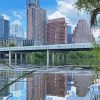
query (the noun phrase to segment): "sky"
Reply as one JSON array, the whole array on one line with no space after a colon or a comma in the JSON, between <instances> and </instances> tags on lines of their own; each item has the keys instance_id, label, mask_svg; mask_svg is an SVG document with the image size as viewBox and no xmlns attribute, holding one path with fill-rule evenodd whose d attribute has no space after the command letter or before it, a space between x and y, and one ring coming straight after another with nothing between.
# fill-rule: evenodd
<instances>
[{"instance_id":1,"label":"sky","mask_svg":"<svg viewBox=\"0 0 100 100\"><path fill-rule=\"evenodd\" d=\"M46 10L47 12L47 18L50 19L64 17L66 18L66 22L70 24L71 26L72 24L72 29L74 28L77 23L79 19L89 19L89 15L86 12L82 11L81 12L76 10L75 7L72 5L77 1L75 0L40 0L40 7ZM26 31L26 0L0 0L0 15L6 16L4 17L10 20L10 24L15 23L19 23L23 25L24 31L25 33Z\"/></svg>"}]
</instances>

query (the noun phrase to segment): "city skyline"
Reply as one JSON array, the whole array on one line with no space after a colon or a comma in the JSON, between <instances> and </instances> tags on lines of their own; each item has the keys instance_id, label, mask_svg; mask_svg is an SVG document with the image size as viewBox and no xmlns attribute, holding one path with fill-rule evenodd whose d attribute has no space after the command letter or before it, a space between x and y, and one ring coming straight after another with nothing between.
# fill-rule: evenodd
<instances>
[{"instance_id":1,"label":"city skyline","mask_svg":"<svg viewBox=\"0 0 100 100\"><path fill-rule=\"evenodd\" d=\"M72 1L68 0L51 0L53 1L49 0L48 1L46 0L40 0L40 7L46 10L47 10L47 15L48 19L52 19L57 18L66 17L67 24L68 23L72 25L72 29L74 28L79 19L83 18L88 19L89 17L86 13L85 14L83 10L82 12L77 11L73 5L75 1L75 0ZM10 2L7 0L1 0L0 3L0 14L5 16L8 20L9 18L12 24L14 21L19 22L17 21L21 22L24 28L24 35L26 32L26 5L27 7L26 2L26 0L21 0L19 4L18 0L11 0L11 2Z\"/></svg>"}]
</instances>

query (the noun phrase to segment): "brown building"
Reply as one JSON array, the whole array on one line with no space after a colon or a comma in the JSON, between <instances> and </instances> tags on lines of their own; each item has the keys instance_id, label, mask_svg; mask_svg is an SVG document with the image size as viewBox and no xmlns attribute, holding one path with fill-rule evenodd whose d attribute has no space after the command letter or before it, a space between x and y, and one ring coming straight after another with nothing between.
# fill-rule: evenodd
<instances>
[{"instance_id":1,"label":"brown building","mask_svg":"<svg viewBox=\"0 0 100 100\"><path fill-rule=\"evenodd\" d=\"M66 25L65 18L58 18L56 19L48 20L47 29L47 38L48 44L65 44L67 40L66 31Z\"/></svg>"},{"instance_id":2,"label":"brown building","mask_svg":"<svg viewBox=\"0 0 100 100\"><path fill-rule=\"evenodd\" d=\"M42 45L47 43L47 34L46 27L47 29L46 24L46 19L47 21L46 14L46 10L45 10L41 8L40 8L39 4L39 0L27 0L27 39L30 40L34 40L34 45Z\"/></svg>"},{"instance_id":3,"label":"brown building","mask_svg":"<svg viewBox=\"0 0 100 100\"><path fill-rule=\"evenodd\" d=\"M46 94L46 74L44 73L37 73L39 72L33 74L35 75L32 77L28 77L27 80L27 100L45 100Z\"/></svg>"},{"instance_id":4,"label":"brown building","mask_svg":"<svg viewBox=\"0 0 100 100\"><path fill-rule=\"evenodd\" d=\"M48 73L47 76L47 95L55 96L64 97L65 95L65 78L64 74L62 74L56 73L58 74L54 73Z\"/></svg>"},{"instance_id":5,"label":"brown building","mask_svg":"<svg viewBox=\"0 0 100 100\"><path fill-rule=\"evenodd\" d=\"M86 21L88 20L83 19L81 20L79 20L77 26L76 26L74 31L73 32L73 43L83 43L92 42L94 40L93 33L92 35L90 24Z\"/></svg>"}]
</instances>

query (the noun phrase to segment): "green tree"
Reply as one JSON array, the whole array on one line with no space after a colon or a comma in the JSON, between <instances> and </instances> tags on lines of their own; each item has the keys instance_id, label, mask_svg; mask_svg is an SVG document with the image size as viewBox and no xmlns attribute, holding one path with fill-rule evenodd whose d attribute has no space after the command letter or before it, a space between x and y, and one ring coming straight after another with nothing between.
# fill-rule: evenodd
<instances>
[{"instance_id":1,"label":"green tree","mask_svg":"<svg viewBox=\"0 0 100 100\"><path fill-rule=\"evenodd\" d=\"M93 64L94 65L93 68L94 69L98 71L100 71L100 44L95 44L97 43L93 44L94 46L94 48L91 53L92 53L93 57L92 65Z\"/></svg>"},{"instance_id":2,"label":"green tree","mask_svg":"<svg viewBox=\"0 0 100 100\"><path fill-rule=\"evenodd\" d=\"M32 53L28 55L28 63L35 65L46 65L46 53L44 52L32 52Z\"/></svg>"},{"instance_id":3,"label":"green tree","mask_svg":"<svg viewBox=\"0 0 100 100\"><path fill-rule=\"evenodd\" d=\"M96 23L96 17L98 13L99 15L100 11L100 0L78 0L75 4L77 9L79 10L83 9L89 12L90 12L91 16L91 26L95 25Z\"/></svg>"},{"instance_id":4,"label":"green tree","mask_svg":"<svg viewBox=\"0 0 100 100\"><path fill-rule=\"evenodd\" d=\"M15 45L14 43L11 43L7 46L12 47L16 46Z\"/></svg>"}]
</instances>

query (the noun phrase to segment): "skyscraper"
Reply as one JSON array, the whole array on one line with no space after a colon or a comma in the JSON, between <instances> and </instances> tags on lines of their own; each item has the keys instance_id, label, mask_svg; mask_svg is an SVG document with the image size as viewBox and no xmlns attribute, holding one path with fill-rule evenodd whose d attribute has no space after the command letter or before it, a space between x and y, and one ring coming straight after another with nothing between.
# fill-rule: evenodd
<instances>
[{"instance_id":1,"label":"skyscraper","mask_svg":"<svg viewBox=\"0 0 100 100\"><path fill-rule=\"evenodd\" d=\"M92 42L94 40L93 35L91 32L91 29L89 23L88 24L87 20L83 19L81 21L80 19L76 27L75 28L73 35L74 36L73 39L74 41L72 42L77 43L81 43Z\"/></svg>"},{"instance_id":2,"label":"skyscraper","mask_svg":"<svg viewBox=\"0 0 100 100\"><path fill-rule=\"evenodd\" d=\"M10 31L10 27L9 20L5 19L4 16L0 16L0 39L7 39L9 36Z\"/></svg>"},{"instance_id":3,"label":"skyscraper","mask_svg":"<svg viewBox=\"0 0 100 100\"><path fill-rule=\"evenodd\" d=\"M47 36L48 44L65 44L67 40L66 29L66 25L65 18L56 18L58 19L53 19L48 21L47 28Z\"/></svg>"},{"instance_id":4,"label":"skyscraper","mask_svg":"<svg viewBox=\"0 0 100 100\"><path fill-rule=\"evenodd\" d=\"M24 38L24 34L22 25L21 24L21 23L14 22L11 26L10 30L10 34L11 36L15 36L20 38Z\"/></svg>"},{"instance_id":5,"label":"skyscraper","mask_svg":"<svg viewBox=\"0 0 100 100\"><path fill-rule=\"evenodd\" d=\"M46 19L47 21L46 15L46 11L44 9L40 8L39 4L39 0L27 0L27 39L30 40L34 40L34 45L41 45L46 44L47 40L46 23Z\"/></svg>"},{"instance_id":6,"label":"skyscraper","mask_svg":"<svg viewBox=\"0 0 100 100\"><path fill-rule=\"evenodd\" d=\"M72 31L71 33L72 27L71 26L67 24L67 43L72 43Z\"/></svg>"}]
</instances>

